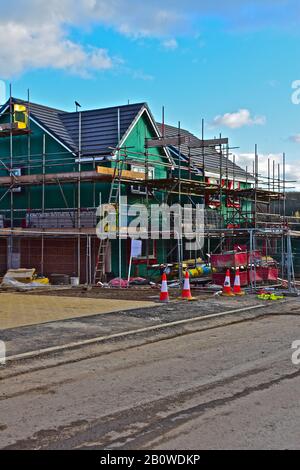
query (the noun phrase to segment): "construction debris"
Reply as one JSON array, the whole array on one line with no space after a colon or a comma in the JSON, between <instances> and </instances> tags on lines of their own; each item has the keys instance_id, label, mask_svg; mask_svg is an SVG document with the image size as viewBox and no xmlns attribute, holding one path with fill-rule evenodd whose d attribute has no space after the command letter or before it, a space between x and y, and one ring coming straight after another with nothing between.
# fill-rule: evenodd
<instances>
[{"instance_id":1,"label":"construction debris","mask_svg":"<svg viewBox=\"0 0 300 470\"><path fill-rule=\"evenodd\" d=\"M112 279L108 284L99 282L98 285L99 287L122 288L127 288L131 286L149 286L150 282L146 279L141 277L133 277L128 280L117 278Z\"/></svg>"},{"instance_id":2,"label":"construction debris","mask_svg":"<svg viewBox=\"0 0 300 470\"><path fill-rule=\"evenodd\" d=\"M38 288L44 287L49 285L49 279L44 277L39 278L36 274L35 269L20 269L14 270L12 269L7 271L2 281L2 287L7 287L15 289L19 291L25 291L33 289Z\"/></svg>"},{"instance_id":3,"label":"construction debris","mask_svg":"<svg viewBox=\"0 0 300 470\"><path fill-rule=\"evenodd\" d=\"M70 283L70 276L63 274L50 274L50 278L51 284L56 285L69 285Z\"/></svg>"},{"instance_id":4,"label":"construction debris","mask_svg":"<svg viewBox=\"0 0 300 470\"><path fill-rule=\"evenodd\" d=\"M36 270L34 268L32 269L12 269L8 270L4 277L3 282L4 282L4 284L7 279L11 279L17 281L21 283L28 283L26 284L33 282Z\"/></svg>"}]
</instances>

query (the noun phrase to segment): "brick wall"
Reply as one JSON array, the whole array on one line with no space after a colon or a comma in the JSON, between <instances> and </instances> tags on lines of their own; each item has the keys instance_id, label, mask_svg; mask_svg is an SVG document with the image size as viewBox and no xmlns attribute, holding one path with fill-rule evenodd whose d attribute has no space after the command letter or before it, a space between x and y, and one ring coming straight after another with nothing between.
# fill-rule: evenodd
<instances>
[{"instance_id":1,"label":"brick wall","mask_svg":"<svg viewBox=\"0 0 300 470\"><path fill-rule=\"evenodd\" d=\"M42 272L42 243L41 239L27 239L21 240L21 266L27 268L35 268L38 274L43 274L48 277L52 274L65 274L71 276L77 276L78 266L78 244L77 239L50 239L44 238L44 272ZM81 283L86 282L86 239L81 239L81 260L80 264L81 268ZM94 256L93 254L92 263L92 272L94 268Z\"/></svg>"},{"instance_id":2,"label":"brick wall","mask_svg":"<svg viewBox=\"0 0 300 470\"><path fill-rule=\"evenodd\" d=\"M20 267L25 268L35 268L38 275L50 276L52 274L65 274L71 276L77 276L78 266L78 243L77 239L71 238L48 238L44 237L44 270L42 270L42 242L41 238L19 238L20 242L20 248L21 258ZM80 263L81 269L81 273L80 282L85 284L86 280L87 240L83 237L81 241L81 259ZM4 275L7 270L7 239L0 239L0 275ZM93 278L99 243L98 238L92 238L91 243L91 272Z\"/></svg>"},{"instance_id":3,"label":"brick wall","mask_svg":"<svg viewBox=\"0 0 300 470\"><path fill-rule=\"evenodd\" d=\"M5 239L0 239L0 274L3 275L6 273L7 269L7 240Z\"/></svg>"}]
</instances>

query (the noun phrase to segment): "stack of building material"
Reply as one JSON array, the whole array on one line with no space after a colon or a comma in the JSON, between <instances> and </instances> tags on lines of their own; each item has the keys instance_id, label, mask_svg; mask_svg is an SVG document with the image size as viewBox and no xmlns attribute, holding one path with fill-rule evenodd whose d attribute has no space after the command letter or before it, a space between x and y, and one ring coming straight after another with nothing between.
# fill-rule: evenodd
<instances>
[{"instance_id":1,"label":"stack of building material","mask_svg":"<svg viewBox=\"0 0 300 470\"><path fill-rule=\"evenodd\" d=\"M78 212L73 210L68 211L53 211L44 213L40 212L31 212L26 215L26 228L32 228L43 229L62 228L69 229L78 227ZM80 226L88 228L96 226L97 222L96 215L95 211L87 211L89 210L80 212Z\"/></svg>"},{"instance_id":2,"label":"stack of building material","mask_svg":"<svg viewBox=\"0 0 300 470\"><path fill-rule=\"evenodd\" d=\"M8 270L4 278L8 278L13 279L19 282L25 283L29 283L33 282L35 273L37 271L33 268L31 269L12 269Z\"/></svg>"},{"instance_id":3,"label":"stack of building material","mask_svg":"<svg viewBox=\"0 0 300 470\"><path fill-rule=\"evenodd\" d=\"M227 269L230 269L230 275L231 285L233 285L236 271L239 267L241 286L248 286L251 282L260 283L276 282L278 278L279 273L277 265L273 259L269 261L263 257L260 250L254 250L250 252L245 251L243 252L234 251L221 254L212 254L211 257L213 272L212 278L214 283L221 286L224 282Z\"/></svg>"},{"instance_id":4,"label":"stack of building material","mask_svg":"<svg viewBox=\"0 0 300 470\"><path fill-rule=\"evenodd\" d=\"M29 269L20 269L12 269L8 270L2 281L2 286L12 288L18 290L27 290L38 287L49 285L49 279L44 277L38 278L36 274L35 268Z\"/></svg>"},{"instance_id":5,"label":"stack of building material","mask_svg":"<svg viewBox=\"0 0 300 470\"><path fill-rule=\"evenodd\" d=\"M229 269L231 270L230 275L231 285L234 285L235 272L238 267L240 271L240 285L244 287L248 285L248 253L246 252L236 252L234 251L221 254L211 254L211 261L213 272L212 277L213 283L221 286L225 284L224 283L226 275L226 271Z\"/></svg>"}]
</instances>

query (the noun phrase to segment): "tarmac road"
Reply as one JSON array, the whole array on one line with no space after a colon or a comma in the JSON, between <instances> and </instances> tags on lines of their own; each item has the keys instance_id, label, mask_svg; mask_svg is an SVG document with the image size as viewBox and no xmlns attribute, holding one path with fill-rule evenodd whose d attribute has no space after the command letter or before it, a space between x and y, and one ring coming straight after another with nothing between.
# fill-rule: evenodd
<instances>
[{"instance_id":1,"label":"tarmac road","mask_svg":"<svg viewBox=\"0 0 300 470\"><path fill-rule=\"evenodd\" d=\"M300 339L300 300L296 299L279 306L275 314L252 316L234 324L226 324L226 320L211 319L202 331L197 331L197 325L193 323L184 334L169 338L156 336L154 341L138 345L125 338L117 347L113 344L101 352L102 345L93 345L89 351L78 350L10 365L1 372L0 393L0 447L15 449L252 449L300 449L300 366L292 365L292 342Z\"/></svg>"}]
</instances>

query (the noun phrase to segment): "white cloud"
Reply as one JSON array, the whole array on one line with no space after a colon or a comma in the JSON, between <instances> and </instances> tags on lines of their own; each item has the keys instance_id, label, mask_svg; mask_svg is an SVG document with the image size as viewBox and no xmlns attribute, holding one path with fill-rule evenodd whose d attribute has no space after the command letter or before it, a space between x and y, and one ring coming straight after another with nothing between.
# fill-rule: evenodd
<instances>
[{"instance_id":1,"label":"white cloud","mask_svg":"<svg viewBox=\"0 0 300 470\"><path fill-rule=\"evenodd\" d=\"M277 27L281 29L286 26L297 28L299 23L300 7L298 0L225 0L184 0L163 0L153 0L145 2L138 0L111 0L106 8L107 0L87 0L86 2L96 18L100 17L107 24L126 34L133 36L166 36L184 33L194 35L199 29L202 19L214 17L223 19L228 27L241 31L248 29L255 30L266 27Z\"/></svg>"},{"instance_id":2,"label":"white cloud","mask_svg":"<svg viewBox=\"0 0 300 470\"><path fill-rule=\"evenodd\" d=\"M289 140L292 142L296 143L300 143L300 134L296 134L291 136L290 135Z\"/></svg>"},{"instance_id":3,"label":"white cloud","mask_svg":"<svg viewBox=\"0 0 300 470\"><path fill-rule=\"evenodd\" d=\"M0 80L0 105L6 102L6 92L7 94L6 86L5 82L2 80Z\"/></svg>"},{"instance_id":4,"label":"white cloud","mask_svg":"<svg viewBox=\"0 0 300 470\"><path fill-rule=\"evenodd\" d=\"M169 39L167 39L162 42L163 47L168 50L174 50L178 48L178 42L173 38Z\"/></svg>"},{"instance_id":5,"label":"white cloud","mask_svg":"<svg viewBox=\"0 0 300 470\"><path fill-rule=\"evenodd\" d=\"M29 69L49 67L69 70L76 73L87 74L94 70L108 69L114 65L114 60L107 51L107 46L101 43L94 49L72 40L71 31L94 29L101 26L112 28L120 33L134 38L145 37L153 37L165 42L166 47L175 48L177 39L182 34L193 36L200 28L203 18L212 16L226 20L222 23L235 28L260 27L269 26L298 25L300 14L300 3L295 0L217 0L187 0L183 2L179 0L152 0L148 2L137 0L49 0L15 0L11 2L0 0L1 15L0 20L0 35L2 42L0 50L0 77L10 77Z\"/></svg>"},{"instance_id":6,"label":"white cloud","mask_svg":"<svg viewBox=\"0 0 300 470\"><path fill-rule=\"evenodd\" d=\"M37 0L30 0L26 1L16 0L14 8L7 6L1 6L0 29L0 36L5 39L5 47L0 47L0 78L9 78L31 69L48 68L63 69L87 77L92 71L105 70L112 68L114 64L114 59L110 57L106 49L101 47L84 46L71 40L68 34L67 26L72 26L78 21L81 11L78 7L91 7L94 2L90 0L83 0L73 3L68 0L41 2ZM82 19L84 22L86 17L83 13Z\"/></svg>"},{"instance_id":7,"label":"white cloud","mask_svg":"<svg viewBox=\"0 0 300 470\"><path fill-rule=\"evenodd\" d=\"M264 125L266 122L266 118L263 116L256 116L252 117L250 111L246 109L241 109L236 112L230 113L226 113L223 115L219 115L214 118L212 125L214 126L220 126L227 127L233 129L240 128L245 126L258 125Z\"/></svg>"},{"instance_id":8,"label":"white cloud","mask_svg":"<svg viewBox=\"0 0 300 470\"><path fill-rule=\"evenodd\" d=\"M141 70L132 70L134 71L129 70L129 71L134 79L146 81L150 81L154 80L154 76L146 73Z\"/></svg>"},{"instance_id":9,"label":"white cloud","mask_svg":"<svg viewBox=\"0 0 300 470\"><path fill-rule=\"evenodd\" d=\"M136 0L112 0L108 2L104 0L54 0L43 1L39 0L15 0L13 8L7 2L2 5L0 0L1 7L0 26L0 37L5 39L5 47L0 47L0 78L9 78L28 70L42 68L64 69L70 72L86 76L96 70L107 70L120 62L111 56L105 46L101 44L97 47L90 47L71 39L70 30L95 29L100 26L111 27L123 34L134 38L143 37L152 37L163 38L175 24L180 28L185 16L176 6L167 1L167 9L156 1L147 3ZM166 47L175 48L176 39L166 42Z\"/></svg>"},{"instance_id":10,"label":"white cloud","mask_svg":"<svg viewBox=\"0 0 300 470\"><path fill-rule=\"evenodd\" d=\"M270 159L271 167L274 159L276 166L276 172L277 170L277 166L280 162L282 165L282 154L278 153L272 153L268 154L258 154L259 169L259 173L267 175L268 171L268 159ZM255 153L239 153L235 155L235 162L240 166L244 168L248 167L248 171L252 172L253 164L255 160ZM233 159L232 155L230 158Z\"/></svg>"},{"instance_id":11,"label":"white cloud","mask_svg":"<svg viewBox=\"0 0 300 470\"><path fill-rule=\"evenodd\" d=\"M6 46L0 48L0 76L7 78L32 68L49 68L66 69L74 73L85 75L91 70L109 69L113 66L113 62L105 49L88 47L84 48L68 39L56 25L43 25L29 28L25 25L10 23L0 27L1 33L1 37L5 37Z\"/></svg>"},{"instance_id":12,"label":"white cloud","mask_svg":"<svg viewBox=\"0 0 300 470\"><path fill-rule=\"evenodd\" d=\"M271 179L273 176L273 160L275 163L275 179L278 178L278 163L280 166L281 180L283 176L283 154L277 153L264 154L260 153L262 154L258 154L258 164L259 174L263 177L267 178L268 174L268 159L270 162L270 173ZM300 168L298 164L291 162L287 158L285 167L286 177L286 181L295 181L295 183L287 183L287 188L293 189L294 187L298 190L300 190ZM236 164L245 169L247 168L249 173L253 173L253 166L255 159L255 153L241 153L239 154L235 154L235 160ZM231 160L233 160L233 156L230 156ZM265 182L268 180L264 180Z\"/></svg>"}]
</instances>

